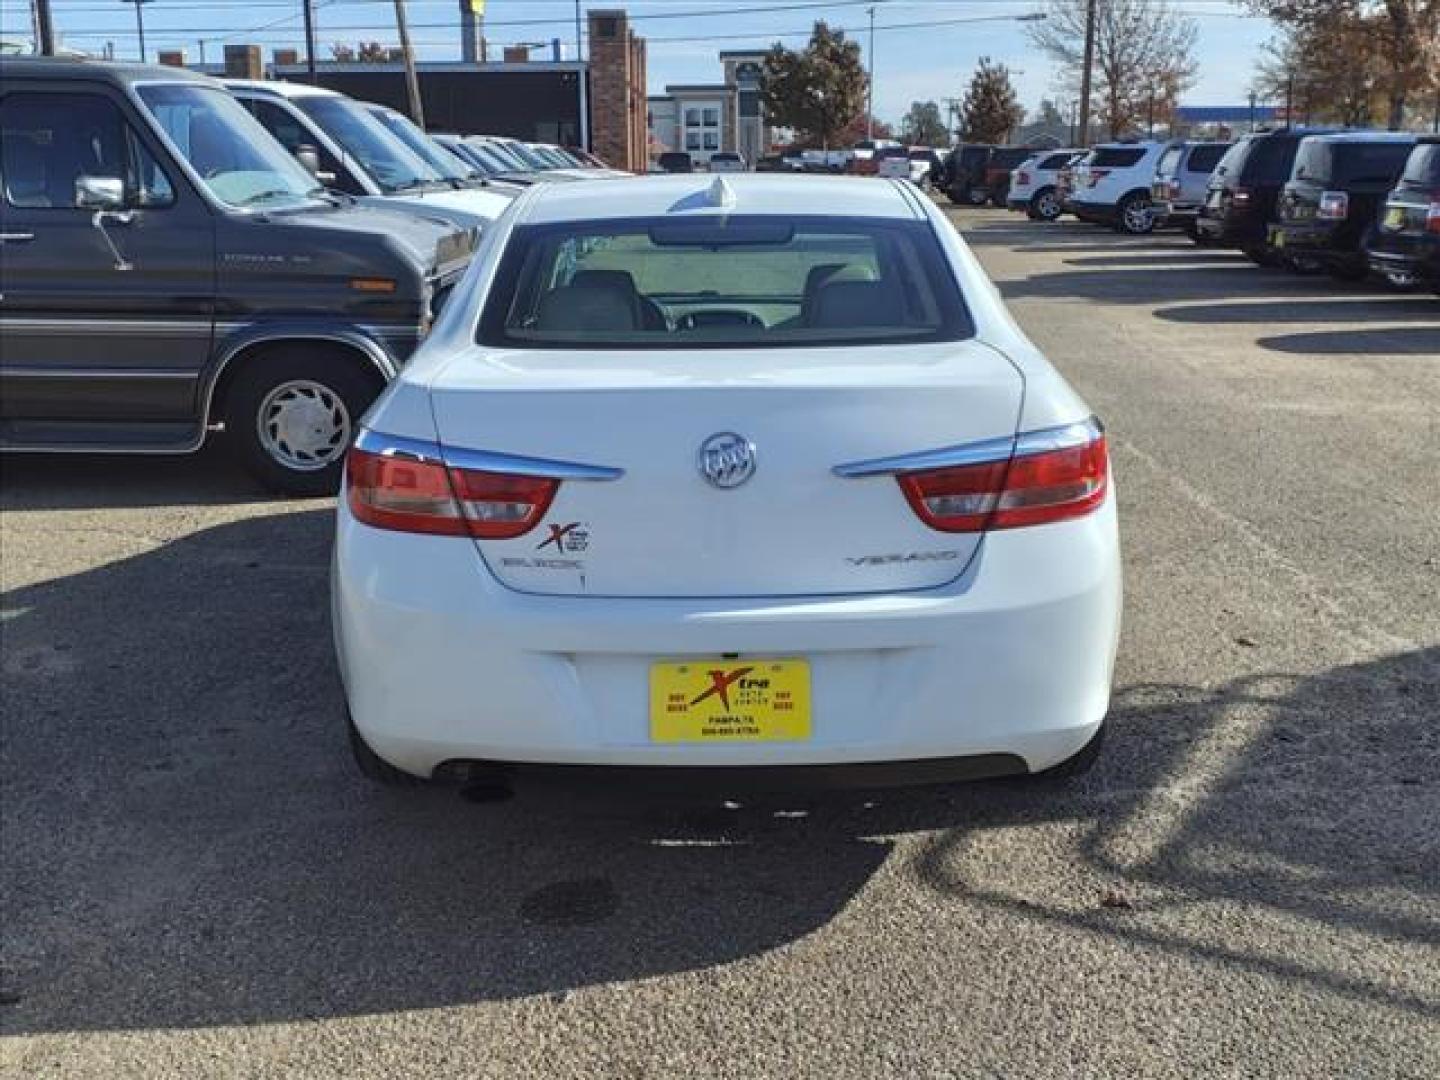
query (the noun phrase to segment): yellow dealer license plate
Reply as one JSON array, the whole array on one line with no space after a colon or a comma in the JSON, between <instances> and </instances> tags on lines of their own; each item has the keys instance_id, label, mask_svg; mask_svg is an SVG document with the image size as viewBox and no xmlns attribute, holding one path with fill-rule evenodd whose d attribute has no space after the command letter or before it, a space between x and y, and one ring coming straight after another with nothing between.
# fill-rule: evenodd
<instances>
[{"instance_id":1,"label":"yellow dealer license plate","mask_svg":"<svg viewBox=\"0 0 1440 1080\"><path fill-rule=\"evenodd\" d=\"M1396 206L1387 209L1383 224L1386 229L1397 231L1404 228L1407 216L1404 207Z\"/></svg>"},{"instance_id":2,"label":"yellow dealer license plate","mask_svg":"<svg viewBox=\"0 0 1440 1080\"><path fill-rule=\"evenodd\" d=\"M810 738L810 668L806 660L757 658L742 660L709 660L652 664L650 675L650 735L654 742L800 741Z\"/></svg>"}]
</instances>

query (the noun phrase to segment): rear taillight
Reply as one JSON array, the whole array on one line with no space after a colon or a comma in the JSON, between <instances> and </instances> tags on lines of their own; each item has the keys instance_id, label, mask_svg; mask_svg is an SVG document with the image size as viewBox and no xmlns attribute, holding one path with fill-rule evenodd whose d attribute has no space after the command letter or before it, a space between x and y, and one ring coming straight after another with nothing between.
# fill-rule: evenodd
<instances>
[{"instance_id":1,"label":"rear taillight","mask_svg":"<svg viewBox=\"0 0 1440 1080\"><path fill-rule=\"evenodd\" d=\"M1169 179L1168 186L1169 192L1172 198L1178 198L1181 193L1182 188L1181 181L1178 177Z\"/></svg>"},{"instance_id":2,"label":"rear taillight","mask_svg":"<svg viewBox=\"0 0 1440 1080\"><path fill-rule=\"evenodd\" d=\"M930 527L947 532L969 532L1014 528L1057 522L1086 515L1102 505L1108 485L1108 458L1105 438L1097 421L1023 434L1016 439L1013 457L898 474L897 478L903 493L916 514Z\"/></svg>"},{"instance_id":3,"label":"rear taillight","mask_svg":"<svg viewBox=\"0 0 1440 1080\"><path fill-rule=\"evenodd\" d=\"M1316 213L1317 219L1332 221L1344 220L1348 216L1349 206L1348 193L1337 191L1324 191L1321 195Z\"/></svg>"},{"instance_id":4,"label":"rear taillight","mask_svg":"<svg viewBox=\"0 0 1440 1080\"><path fill-rule=\"evenodd\" d=\"M347 500L353 517L370 526L388 530L485 539L509 539L523 535L537 525L552 502L560 483L557 479L457 468L422 454L371 452L357 447L350 449L346 465Z\"/></svg>"},{"instance_id":5,"label":"rear taillight","mask_svg":"<svg viewBox=\"0 0 1440 1080\"><path fill-rule=\"evenodd\" d=\"M1440 233L1440 193L1436 193L1432 198L1427 211L1426 220L1426 232Z\"/></svg>"},{"instance_id":6,"label":"rear taillight","mask_svg":"<svg viewBox=\"0 0 1440 1080\"><path fill-rule=\"evenodd\" d=\"M1231 193L1231 202L1235 207L1243 209L1249 206L1251 199L1251 194L1247 189L1236 187Z\"/></svg>"}]
</instances>

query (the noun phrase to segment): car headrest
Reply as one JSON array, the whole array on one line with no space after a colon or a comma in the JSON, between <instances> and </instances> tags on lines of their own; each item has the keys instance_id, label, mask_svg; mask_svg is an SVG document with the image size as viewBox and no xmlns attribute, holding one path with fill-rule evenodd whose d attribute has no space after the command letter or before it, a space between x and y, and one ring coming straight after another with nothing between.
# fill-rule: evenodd
<instances>
[{"instance_id":1,"label":"car headrest","mask_svg":"<svg viewBox=\"0 0 1440 1080\"><path fill-rule=\"evenodd\" d=\"M537 328L545 330L575 331L594 330L635 330L640 325L637 298L634 288L612 283L590 285L573 283L548 293L540 301L537 314Z\"/></svg>"},{"instance_id":2,"label":"car headrest","mask_svg":"<svg viewBox=\"0 0 1440 1080\"><path fill-rule=\"evenodd\" d=\"M632 276L628 271L615 269L581 269L574 274L570 282L570 286L583 288L600 287L610 287L623 288L631 292L638 292Z\"/></svg>"},{"instance_id":3,"label":"car headrest","mask_svg":"<svg viewBox=\"0 0 1440 1080\"><path fill-rule=\"evenodd\" d=\"M892 327L904 325L905 319L904 303L899 291L883 281L831 281L823 286L817 295L809 321L811 326L826 328L867 327Z\"/></svg>"}]
</instances>

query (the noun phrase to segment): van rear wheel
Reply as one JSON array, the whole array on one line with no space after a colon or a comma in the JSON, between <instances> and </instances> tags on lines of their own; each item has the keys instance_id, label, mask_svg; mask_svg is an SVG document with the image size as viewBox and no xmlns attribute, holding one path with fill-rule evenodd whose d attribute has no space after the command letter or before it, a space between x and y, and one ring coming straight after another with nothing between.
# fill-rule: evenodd
<instances>
[{"instance_id":1,"label":"van rear wheel","mask_svg":"<svg viewBox=\"0 0 1440 1080\"><path fill-rule=\"evenodd\" d=\"M344 458L360 419L383 387L381 378L344 353L297 344L273 347L251 358L239 358L234 362L244 365L229 388L223 411L228 440L240 464L270 491L293 496L333 495L339 485Z\"/></svg>"}]
</instances>

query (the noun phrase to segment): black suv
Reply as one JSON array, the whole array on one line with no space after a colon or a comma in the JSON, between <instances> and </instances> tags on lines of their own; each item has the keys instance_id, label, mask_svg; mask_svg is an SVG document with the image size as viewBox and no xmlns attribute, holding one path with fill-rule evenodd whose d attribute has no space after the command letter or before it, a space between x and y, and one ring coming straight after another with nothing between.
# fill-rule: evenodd
<instances>
[{"instance_id":1,"label":"black suv","mask_svg":"<svg viewBox=\"0 0 1440 1080\"><path fill-rule=\"evenodd\" d=\"M1277 218L1269 228L1269 243L1293 269L1324 269L1340 279L1361 280L1370 272L1364 246L1377 223L1381 204L1400 174L1417 137L1394 132L1355 132L1305 138L1300 144L1292 170L1277 205Z\"/></svg>"},{"instance_id":2,"label":"black suv","mask_svg":"<svg viewBox=\"0 0 1440 1080\"><path fill-rule=\"evenodd\" d=\"M1279 260L1268 242L1268 227L1273 218L1280 193L1289 178L1300 141L1309 135L1329 133L1327 129L1286 129L1244 136L1225 153L1212 173L1196 223L1197 239L1210 245L1240 248L1254 261L1263 265L1273 265Z\"/></svg>"},{"instance_id":3,"label":"black suv","mask_svg":"<svg viewBox=\"0 0 1440 1080\"><path fill-rule=\"evenodd\" d=\"M983 206L989 197L985 182L986 169L994 149L992 145L978 144L963 144L954 148L946 158L944 182L946 194L952 203L964 205Z\"/></svg>"},{"instance_id":4,"label":"black suv","mask_svg":"<svg viewBox=\"0 0 1440 1080\"><path fill-rule=\"evenodd\" d=\"M435 218L356 206L348 196L328 194L226 91L209 79L177 69L46 58L6 59L0 80L0 450L183 453L199 449L210 429L221 424L243 463L271 488L299 495L334 491L348 443L361 416L423 335L440 299L469 262L471 235Z\"/></svg>"},{"instance_id":5,"label":"black suv","mask_svg":"<svg viewBox=\"0 0 1440 1080\"><path fill-rule=\"evenodd\" d=\"M985 192L992 205L1001 209L1006 208L1013 171L1037 152L1033 147L1001 146L993 149L986 163L984 176Z\"/></svg>"},{"instance_id":6,"label":"black suv","mask_svg":"<svg viewBox=\"0 0 1440 1080\"><path fill-rule=\"evenodd\" d=\"M1410 152L1398 184L1390 193L1383 209L1378 227L1371 234L1367 248L1369 263L1372 269L1395 284L1407 285L1413 282L1426 282L1440 294L1440 137L1422 137Z\"/></svg>"}]
</instances>

